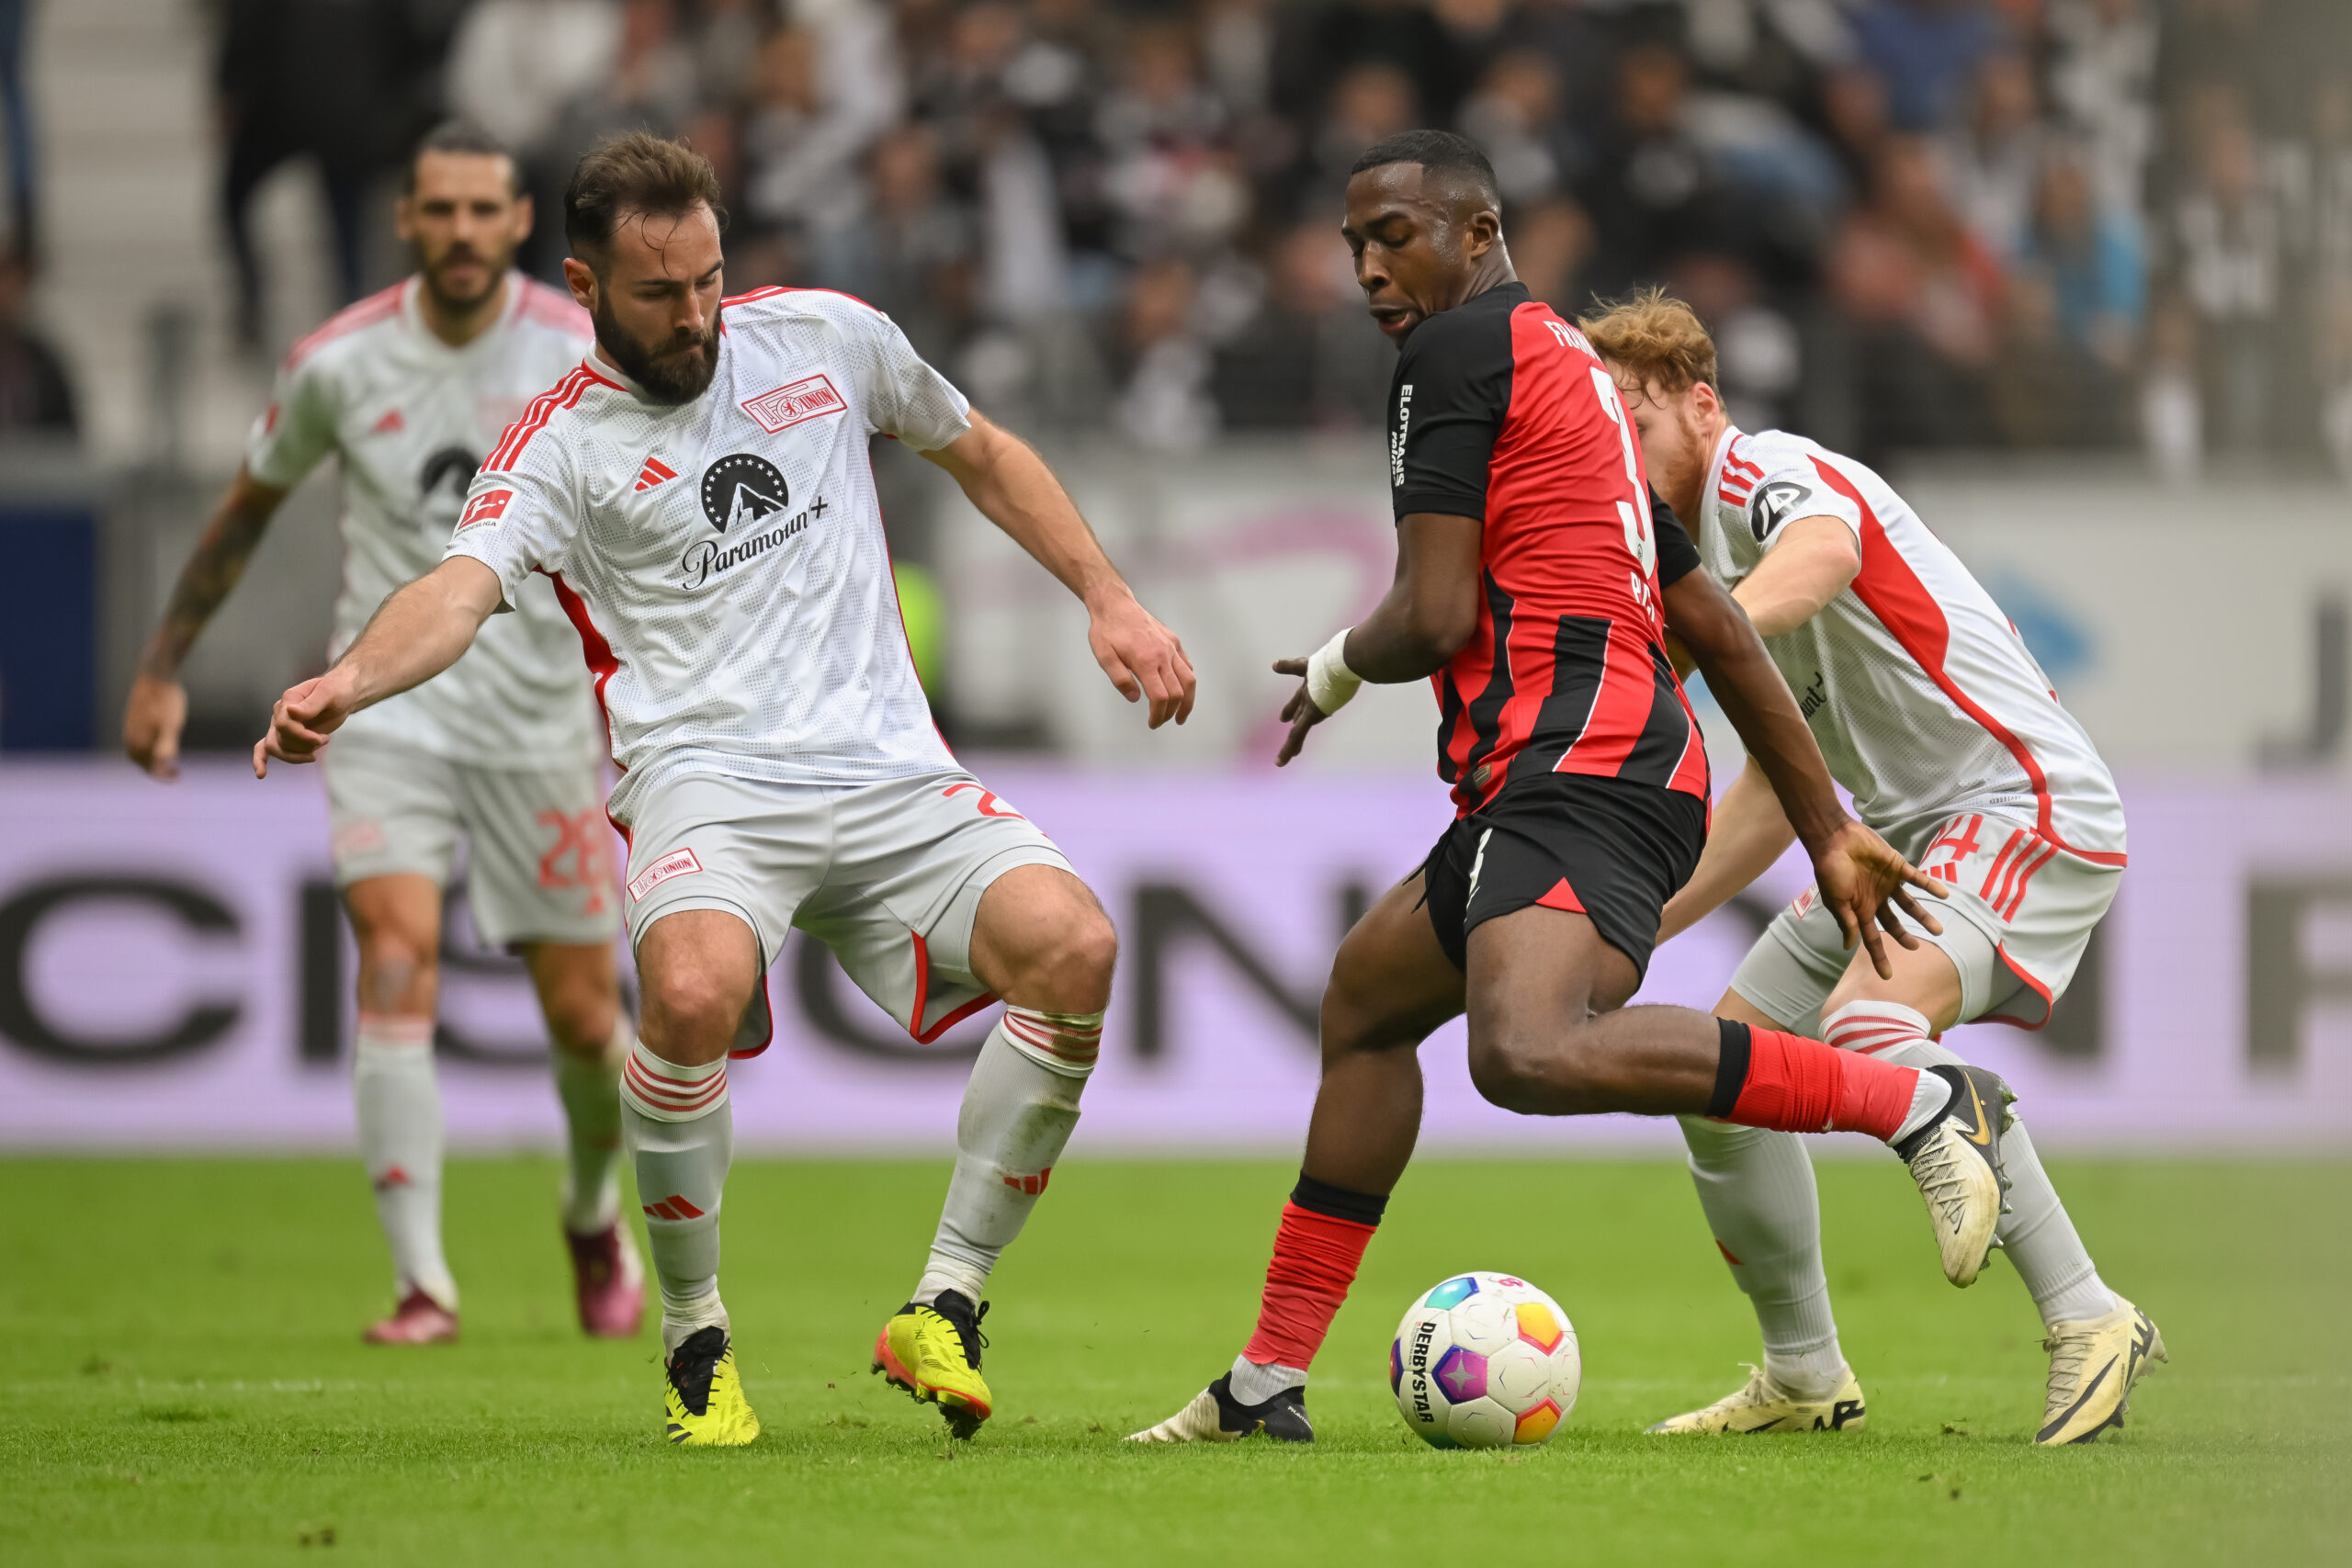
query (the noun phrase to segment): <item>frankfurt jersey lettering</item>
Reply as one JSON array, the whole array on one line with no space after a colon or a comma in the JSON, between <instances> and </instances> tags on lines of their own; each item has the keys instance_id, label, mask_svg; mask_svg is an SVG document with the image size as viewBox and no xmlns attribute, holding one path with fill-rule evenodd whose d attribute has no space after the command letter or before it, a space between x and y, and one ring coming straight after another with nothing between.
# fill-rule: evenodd
<instances>
[{"instance_id":1,"label":"frankfurt jersey lettering","mask_svg":"<svg viewBox=\"0 0 2352 1568\"><path fill-rule=\"evenodd\" d=\"M1804 625L1767 641L1767 649L1800 703L1833 776L1853 795L1857 815L1907 856L1918 862L1938 826L1960 812L1980 812L2030 827L2048 842L2100 863L2123 863L2124 814L2112 777L2082 726L2063 707L2030 651L1994 600L1883 478L1867 467L1788 432L1743 433L1733 429L1720 437L1705 482L1701 535L1704 565L1726 587L1747 578L1800 518L1831 516L1854 534L1861 566L1853 582Z\"/></svg>"},{"instance_id":2,"label":"frankfurt jersey lettering","mask_svg":"<svg viewBox=\"0 0 2352 1568\"><path fill-rule=\"evenodd\" d=\"M1407 338L1396 375L1389 434L1395 515L1434 512L1482 522L1480 611L1473 637L1433 681L1440 706L1439 770L1464 817L1490 800L1511 779L1546 771L1614 777L1707 797L1708 769L1700 730L1665 650L1661 590L1698 565L1697 551L1672 513L1649 491L1637 441L1611 379L1583 335L1513 282L1426 320Z\"/></svg>"},{"instance_id":3,"label":"frankfurt jersey lettering","mask_svg":"<svg viewBox=\"0 0 2352 1568\"><path fill-rule=\"evenodd\" d=\"M719 354L711 387L687 405L660 404L600 359L590 360L538 399L507 434L475 481L474 498L513 491L499 513L456 533L447 550L481 560L499 574L509 604L543 572L576 626L623 774L610 807L624 825L654 780L698 771L783 783L867 783L954 765L933 724L905 640L867 449L872 434L891 434L920 450L938 450L969 430L968 405L880 312L850 297L820 290L769 289L724 301Z\"/></svg>"},{"instance_id":4,"label":"frankfurt jersey lettering","mask_svg":"<svg viewBox=\"0 0 2352 1568\"><path fill-rule=\"evenodd\" d=\"M296 345L278 376L276 400L247 439L246 468L258 482L290 491L330 452L337 456L343 474L345 563L331 652L340 654L388 593L438 564L451 533L496 516L503 489L467 497L483 457L534 395L577 365L593 342L587 315L568 297L513 273L500 321L455 349L435 337L417 312L414 278L348 308ZM577 654L578 641L548 583L534 583L516 602L517 613L485 626L468 654L434 681L353 715L342 733L395 740L452 760L492 767L577 766L598 754L597 720Z\"/></svg>"}]
</instances>

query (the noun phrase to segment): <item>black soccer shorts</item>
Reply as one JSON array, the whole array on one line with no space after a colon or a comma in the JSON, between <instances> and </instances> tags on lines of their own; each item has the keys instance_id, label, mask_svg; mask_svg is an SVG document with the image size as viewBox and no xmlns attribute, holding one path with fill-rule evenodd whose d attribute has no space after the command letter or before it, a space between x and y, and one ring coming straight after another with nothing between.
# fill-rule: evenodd
<instances>
[{"instance_id":1,"label":"black soccer shorts","mask_svg":"<svg viewBox=\"0 0 2352 1568\"><path fill-rule=\"evenodd\" d=\"M1644 976L1655 945L1663 906L1690 877L1704 846L1708 820L1708 803L1692 795L1613 778L1549 773L1511 782L1486 807L1451 825L1424 860L1425 904L1441 944L1455 966L1465 969L1469 931L1484 921L1535 905L1584 914L1591 919L1604 941L1625 954Z\"/></svg>"}]
</instances>

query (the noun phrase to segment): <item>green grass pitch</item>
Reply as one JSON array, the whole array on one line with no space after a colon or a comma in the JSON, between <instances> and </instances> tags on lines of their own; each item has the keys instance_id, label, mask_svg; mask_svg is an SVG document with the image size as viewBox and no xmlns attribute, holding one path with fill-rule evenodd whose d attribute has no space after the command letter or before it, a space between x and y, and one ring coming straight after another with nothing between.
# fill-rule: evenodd
<instances>
[{"instance_id":1,"label":"green grass pitch","mask_svg":"<svg viewBox=\"0 0 2352 1568\"><path fill-rule=\"evenodd\" d=\"M352 1161L11 1159L0 1173L0 1560L17 1563L1001 1563L1510 1562L2283 1563L2346 1561L2351 1166L2063 1163L2055 1172L2109 1276L2158 1318L2175 1359L2143 1381L2128 1428L2088 1449L2030 1449L2044 1362L2030 1303L2004 1264L1966 1293L1943 1285L1915 1192L1889 1161L1822 1166L1831 1274L1846 1344L1871 1402L1860 1436L1661 1441L1640 1427L1734 1387L1753 1331L1674 1163L1427 1161L1409 1174L1317 1371L1317 1446L1141 1450L1114 1439L1173 1409L1226 1364L1245 1334L1288 1168L1281 1164L1071 1160L995 1281L988 1362L1000 1412L974 1445L949 1445L940 1424L865 1373L873 1331L909 1289L935 1214L946 1162L740 1162L728 1193L725 1281L747 1386L766 1430L747 1450L682 1452L660 1440L656 1342L588 1344L571 1326L548 1159L458 1161L447 1179L452 1255L466 1292L463 1345L427 1350L365 1349L356 1332L389 1288L362 1178ZM1405 1431L1385 1389L1385 1341L1408 1300L1447 1273L1478 1266L1521 1272L1559 1296L1577 1322L1587 1367L1581 1403L1548 1447L1521 1455L1431 1451Z\"/></svg>"}]
</instances>

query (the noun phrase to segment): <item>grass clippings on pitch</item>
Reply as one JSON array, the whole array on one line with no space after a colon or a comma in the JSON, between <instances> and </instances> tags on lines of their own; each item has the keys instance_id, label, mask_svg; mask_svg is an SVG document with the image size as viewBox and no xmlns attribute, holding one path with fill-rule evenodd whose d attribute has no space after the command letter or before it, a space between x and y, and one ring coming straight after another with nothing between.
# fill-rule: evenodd
<instances>
[{"instance_id":1,"label":"grass clippings on pitch","mask_svg":"<svg viewBox=\"0 0 2352 1568\"><path fill-rule=\"evenodd\" d=\"M2005 1264L1966 1293L1942 1283L1915 1191L1888 1161L1822 1166L1831 1276L1846 1344L1870 1397L1870 1430L1855 1437L1659 1440L1639 1428L1736 1387L1753 1332L1674 1163L1424 1163L1408 1176L1317 1371L1315 1447L1123 1447L1116 1438L1170 1412L1227 1362L1246 1333L1288 1169L1273 1163L1130 1163L1071 1160L995 1282L988 1362L1000 1413L972 1446L865 1374L873 1331L910 1288L937 1210L946 1162L741 1163L728 1191L725 1285L763 1438L742 1451L677 1451L661 1440L656 1342L590 1344L571 1327L548 1159L458 1162L447 1178L452 1253L465 1292L463 1344L423 1350L363 1348L356 1335L390 1288L363 1179L352 1161L0 1160L0 1560L33 1563L670 1563L1016 1564L1575 1562L2281 1563L2338 1561L2352 1517L2343 1304L2352 1278L2352 1168L2340 1164L2064 1164L2055 1172L2109 1278L2157 1317L2175 1358L2143 1382L2127 1429L2088 1449L2032 1450L2044 1361L2030 1303ZM1577 1320L1588 1371L1578 1407L1547 1448L1510 1455L1429 1450L1401 1427L1385 1389L1386 1337L1415 1292L1470 1267L1518 1271L1557 1295Z\"/></svg>"}]
</instances>

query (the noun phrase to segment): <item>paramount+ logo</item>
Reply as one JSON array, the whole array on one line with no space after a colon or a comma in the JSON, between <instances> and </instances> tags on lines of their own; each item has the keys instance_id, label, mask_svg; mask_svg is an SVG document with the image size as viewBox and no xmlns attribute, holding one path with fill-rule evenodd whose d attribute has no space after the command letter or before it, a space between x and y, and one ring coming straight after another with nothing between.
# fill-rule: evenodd
<instances>
[{"instance_id":1,"label":"paramount+ logo","mask_svg":"<svg viewBox=\"0 0 2352 1568\"><path fill-rule=\"evenodd\" d=\"M680 558L681 587L689 592L698 590L736 566L782 547L831 510L821 494L797 512L789 512L790 491L783 475L765 457L738 452L718 459L705 471L700 487L700 503L707 521L722 537L697 540Z\"/></svg>"}]
</instances>

